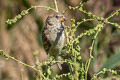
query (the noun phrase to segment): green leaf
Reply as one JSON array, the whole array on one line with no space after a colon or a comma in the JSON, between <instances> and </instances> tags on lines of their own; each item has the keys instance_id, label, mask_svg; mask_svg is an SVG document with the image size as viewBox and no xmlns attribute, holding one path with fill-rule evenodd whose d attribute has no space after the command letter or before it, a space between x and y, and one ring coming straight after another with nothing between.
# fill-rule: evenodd
<instances>
[{"instance_id":1,"label":"green leaf","mask_svg":"<svg viewBox=\"0 0 120 80\"><path fill-rule=\"evenodd\" d=\"M120 66L120 51L118 51L106 61L100 69L99 71L103 70L103 68L105 68L109 69L113 68L117 66Z\"/></svg>"}]
</instances>

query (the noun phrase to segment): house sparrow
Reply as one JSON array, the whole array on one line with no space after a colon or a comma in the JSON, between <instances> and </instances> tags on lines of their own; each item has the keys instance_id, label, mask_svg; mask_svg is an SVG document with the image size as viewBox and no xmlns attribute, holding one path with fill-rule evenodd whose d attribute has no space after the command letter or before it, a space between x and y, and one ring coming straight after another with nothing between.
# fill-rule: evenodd
<instances>
[{"instance_id":1,"label":"house sparrow","mask_svg":"<svg viewBox=\"0 0 120 80\"><path fill-rule=\"evenodd\" d=\"M63 48L65 43L65 39L64 26L63 27L62 22L63 22L67 19L64 17L65 16L59 13L55 13L54 15L48 16L46 20L45 25L42 30L42 35L43 45L45 50L48 54L49 56L53 56L54 58L58 60L58 57L61 52L62 48Z\"/></svg>"}]
</instances>

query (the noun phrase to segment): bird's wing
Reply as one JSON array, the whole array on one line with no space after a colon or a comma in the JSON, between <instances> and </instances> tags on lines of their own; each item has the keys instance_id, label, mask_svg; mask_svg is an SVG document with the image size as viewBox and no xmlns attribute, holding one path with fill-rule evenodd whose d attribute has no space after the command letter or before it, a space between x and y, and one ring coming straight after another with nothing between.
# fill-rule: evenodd
<instances>
[{"instance_id":1,"label":"bird's wing","mask_svg":"<svg viewBox=\"0 0 120 80\"><path fill-rule=\"evenodd\" d=\"M48 33L47 34L48 31L44 28L43 27L42 34L42 40L45 51L48 53L49 49L50 49L51 45L49 41L46 36Z\"/></svg>"}]
</instances>

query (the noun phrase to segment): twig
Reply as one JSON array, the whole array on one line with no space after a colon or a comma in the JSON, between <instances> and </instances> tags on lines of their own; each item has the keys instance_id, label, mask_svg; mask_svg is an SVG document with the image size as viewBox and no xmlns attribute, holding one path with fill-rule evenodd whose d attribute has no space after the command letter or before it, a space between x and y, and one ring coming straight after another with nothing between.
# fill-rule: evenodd
<instances>
[{"instance_id":1,"label":"twig","mask_svg":"<svg viewBox=\"0 0 120 80\"><path fill-rule=\"evenodd\" d=\"M31 68L36 71L41 73L40 74L45 80L49 80L47 79L46 79L44 75L37 69L33 66L27 64L13 57L8 55L9 54L5 54L3 50L0 50L0 55L4 56L6 58L11 59L21 64L22 64L27 67Z\"/></svg>"},{"instance_id":2,"label":"twig","mask_svg":"<svg viewBox=\"0 0 120 80\"><path fill-rule=\"evenodd\" d=\"M60 12L58 10L58 8L56 0L54 0L55 8L56 8L56 12Z\"/></svg>"}]
</instances>

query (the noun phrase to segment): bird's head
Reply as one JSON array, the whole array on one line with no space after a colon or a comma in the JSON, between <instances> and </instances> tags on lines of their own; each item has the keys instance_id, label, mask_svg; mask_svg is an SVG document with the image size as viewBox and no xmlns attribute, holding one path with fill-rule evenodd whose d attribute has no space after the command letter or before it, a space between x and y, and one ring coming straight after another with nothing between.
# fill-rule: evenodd
<instances>
[{"instance_id":1,"label":"bird's head","mask_svg":"<svg viewBox=\"0 0 120 80\"><path fill-rule=\"evenodd\" d=\"M60 13L56 13L54 16L61 22L62 22L66 21L66 17L62 14Z\"/></svg>"}]
</instances>

